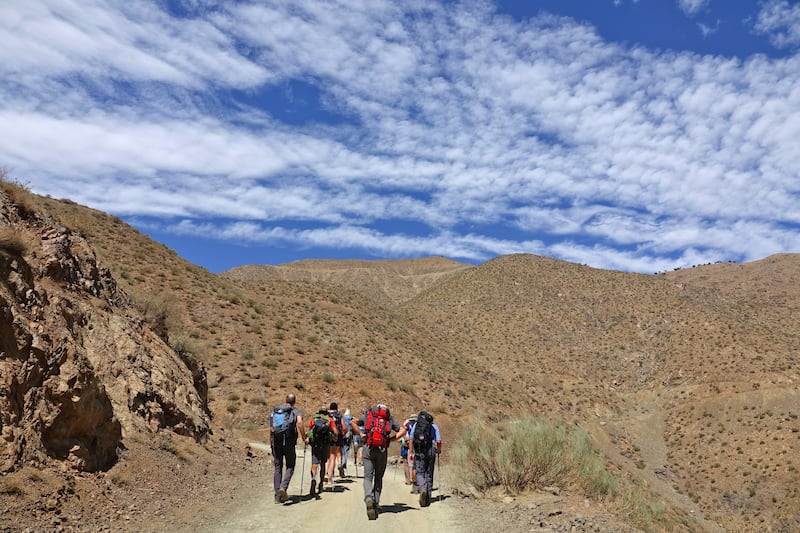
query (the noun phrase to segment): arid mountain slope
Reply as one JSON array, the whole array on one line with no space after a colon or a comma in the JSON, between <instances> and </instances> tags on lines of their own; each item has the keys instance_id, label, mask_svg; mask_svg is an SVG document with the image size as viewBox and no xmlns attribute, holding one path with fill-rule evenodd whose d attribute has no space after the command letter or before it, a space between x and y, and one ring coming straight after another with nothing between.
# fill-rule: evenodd
<instances>
[{"instance_id":1,"label":"arid mountain slope","mask_svg":"<svg viewBox=\"0 0 800 533\"><path fill-rule=\"evenodd\" d=\"M38 205L63 223L77 229L97 251L98 260L109 267L117 281L151 320L161 323L171 344L193 354L208 369L209 403L216 428L264 430L269 407L281 401L287 392L297 392L306 411L335 401L355 409L376 401L386 401L402 412L410 412L422 404L433 405L442 412L457 404L456 398L445 398L439 387L431 385L449 366L448 347L435 344L387 309L384 288L406 300L419 290L412 286L424 278L444 275L465 265L439 258L405 262L394 269L388 261L366 277L380 281L382 272L390 272L380 284L363 283L366 294L332 283L277 279L237 280L215 275L184 260L115 217L61 200L37 198ZM311 262L334 272L351 267L353 263ZM364 264L357 269L370 271Z\"/></svg>"},{"instance_id":2,"label":"arid mountain slope","mask_svg":"<svg viewBox=\"0 0 800 533\"><path fill-rule=\"evenodd\" d=\"M334 400L353 409L381 400L390 404L401 417L424 406L433 410L451 439L461 418L479 411L496 420L524 410L588 428L614 468L666 503L676 528L747 530L800 528L797 458L800 454L797 353L800 342L798 255L777 256L745 265L711 265L654 276L605 271L536 256L513 254L472 268L440 258L394 262L314 261L278 266L248 266L218 276L189 263L116 218L69 202L22 193L16 207L66 226L70 245L96 254L96 268L105 287L119 286L110 303L94 295L69 296L92 311L81 315L82 350L132 355L156 350L170 360L196 361L207 373L210 440L205 444L163 430L149 443L154 419L115 408L126 451L108 473L117 483L84 480L103 494L113 512L124 512L119 502L136 494L139 507L170 508L163 502L193 500L184 496L203 485L207 501L220 501L218 484L249 467L235 456L247 439L264 439L268 410L288 392L296 392L306 413ZM34 290L53 282L8 267L5 301L36 328L23 305L27 286L12 279L35 279ZM103 387L112 406L137 378L113 363ZM174 394L182 394L190 370L173 379L170 373L149 371L153 382L175 384ZM13 486L0 494L11 501L48 501L47 490L20 494ZM3 363L14 360L12 347L20 344L5 342ZM190 487L176 488L175 479L200 480ZM30 251L16 257L33 265ZM202 399L197 375L189 378ZM120 330L138 332L119 341ZM28 223L11 221L25 232ZM9 412L23 401L1 407ZM3 422L4 436L14 422ZM178 456L178 466L163 467ZM87 491L80 501L92 501Z\"/></svg>"},{"instance_id":3,"label":"arid mountain slope","mask_svg":"<svg viewBox=\"0 0 800 533\"><path fill-rule=\"evenodd\" d=\"M471 267L472 266L440 257L430 257L419 259L382 261L344 260L305 260L279 265L249 265L232 269L220 275L229 279L254 282L275 280L324 282L337 285L369 295L372 300L384 305L393 305L405 301L440 282L451 274Z\"/></svg>"},{"instance_id":4,"label":"arid mountain slope","mask_svg":"<svg viewBox=\"0 0 800 533\"><path fill-rule=\"evenodd\" d=\"M620 467L640 474L664 493L675 492L674 504L681 506L692 500L705 515L730 530L753 528L752 512L767 524L799 524L797 483L800 479L794 459L800 452L797 385L800 375L795 355L800 344L799 288L790 282L800 273L800 255L773 257L752 265L716 265L656 276L609 272L534 256L504 256L452 277L402 306L407 320L428 332L438 343L452 347L464 366L493 372L499 380L471 384L483 393L484 405L499 417L509 412L530 407L542 414L561 417L591 429L599 441L614 446ZM728 270L738 273L730 277L743 289L731 288L726 281ZM453 394L462 395L464 385L453 384Z\"/></svg>"}]
</instances>

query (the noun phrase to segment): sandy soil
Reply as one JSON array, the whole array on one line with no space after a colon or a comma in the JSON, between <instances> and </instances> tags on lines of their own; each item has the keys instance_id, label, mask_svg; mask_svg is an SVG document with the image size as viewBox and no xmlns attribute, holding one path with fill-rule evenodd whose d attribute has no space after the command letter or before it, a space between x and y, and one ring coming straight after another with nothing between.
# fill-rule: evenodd
<instances>
[{"instance_id":1,"label":"sandy soil","mask_svg":"<svg viewBox=\"0 0 800 533\"><path fill-rule=\"evenodd\" d=\"M404 484L404 477L400 466L389 465L385 474L380 514L377 520L371 521L367 519L363 488L363 467L358 467L358 474L351 458L348 465L347 478L336 478L332 484L327 484L321 495L309 496L310 449L306 449L305 475L302 474L303 448L298 447L298 465L289 490L290 501L282 505L273 503L270 475L262 494L253 494L249 502L222 515L218 522L207 525L207 531L245 532L250 531L271 532L344 531L382 531L400 528L418 533L449 531L458 529L452 519L447 490L438 491L440 479L435 480L434 500L428 508L420 508L417 495L410 494L410 487ZM252 447L268 454L268 448L259 443L251 443Z\"/></svg>"}]
</instances>

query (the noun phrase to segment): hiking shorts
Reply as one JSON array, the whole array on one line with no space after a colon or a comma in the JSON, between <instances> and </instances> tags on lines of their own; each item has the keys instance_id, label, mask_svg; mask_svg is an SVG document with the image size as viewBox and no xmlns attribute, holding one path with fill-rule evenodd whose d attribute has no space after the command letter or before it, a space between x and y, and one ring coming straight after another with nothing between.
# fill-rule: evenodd
<instances>
[{"instance_id":1,"label":"hiking shorts","mask_svg":"<svg viewBox=\"0 0 800 533\"><path fill-rule=\"evenodd\" d=\"M312 457L312 465L326 464L330 453L330 444L326 444L319 447L313 447L313 445L311 449Z\"/></svg>"}]
</instances>

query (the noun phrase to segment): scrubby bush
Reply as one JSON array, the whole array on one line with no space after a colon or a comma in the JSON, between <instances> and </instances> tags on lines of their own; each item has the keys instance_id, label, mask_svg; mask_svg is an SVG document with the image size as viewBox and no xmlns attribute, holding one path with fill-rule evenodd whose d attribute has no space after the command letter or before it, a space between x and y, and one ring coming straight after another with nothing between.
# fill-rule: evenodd
<instances>
[{"instance_id":1,"label":"scrubby bush","mask_svg":"<svg viewBox=\"0 0 800 533\"><path fill-rule=\"evenodd\" d=\"M17 207L21 216L26 219L30 214L37 212L37 204L35 195L30 190L28 185L10 177L8 170L4 168L0 168L0 191L5 193L9 198Z\"/></svg>"},{"instance_id":2,"label":"scrubby bush","mask_svg":"<svg viewBox=\"0 0 800 533\"><path fill-rule=\"evenodd\" d=\"M22 255L27 251L28 246L22 235L18 231L11 227L4 225L0 225L0 249L14 255Z\"/></svg>"},{"instance_id":3,"label":"scrubby bush","mask_svg":"<svg viewBox=\"0 0 800 533\"><path fill-rule=\"evenodd\" d=\"M491 424L479 415L463 424L461 434L454 446L453 454L455 474L463 481L482 491L498 485L511 493L557 484L574 483L582 487L587 496L599 497L616 491L616 484L612 475L606 471L604 459L591 448L591 440L585 431L562 424L555 424L531 415L525 415L496 426Z\"/></svg>"}]
</instances>

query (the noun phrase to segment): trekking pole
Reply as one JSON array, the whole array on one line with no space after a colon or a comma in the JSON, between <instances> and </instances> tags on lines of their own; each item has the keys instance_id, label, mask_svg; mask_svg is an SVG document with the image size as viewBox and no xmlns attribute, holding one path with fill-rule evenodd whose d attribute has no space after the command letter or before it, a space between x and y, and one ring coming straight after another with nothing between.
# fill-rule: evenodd
<instances>
[{"instance_id":1,"label":"trekking pole","mask_svg":"<svg viewBox=\"0 0 800 533\"><path fill-rule=\"evenodd\" d=\"M353 446L353 462L355 466L356 474L356 478L358 478L358 469L357 450L358 446Z\"/></svg>"},{"instance_id":2,"label":"trekking pole","mask_svg":"<svg viewBox=\"0 0 800 533\"><path fill-rule=\"evenodd\" d=\"M442 496L443 488L442 490L443 478L443 472L441 468L441 453L437 453L437 467L439 471L439 486L438 484L439 492L438 499L440 503L441 501Z\"/></svg>"},{"instance_id":3,"label":"trekking pole","mask_svg":"<svg viewBox=\"0 0 800 533\"><path fill-rule=\"evenodd\" d=\"M307 445L304 444L303 461L301 475L301 485L300 490L301 498L304 493L303 491L304 481L304 476L306 461L306 453Z\"/></svg>"}]
</instances>

